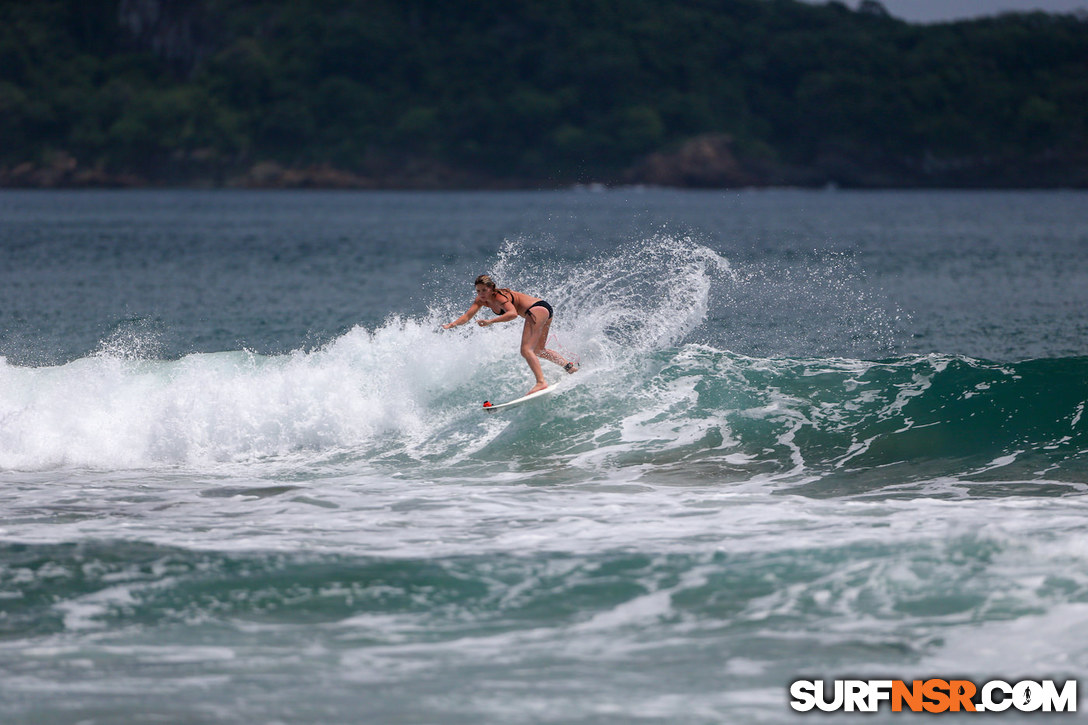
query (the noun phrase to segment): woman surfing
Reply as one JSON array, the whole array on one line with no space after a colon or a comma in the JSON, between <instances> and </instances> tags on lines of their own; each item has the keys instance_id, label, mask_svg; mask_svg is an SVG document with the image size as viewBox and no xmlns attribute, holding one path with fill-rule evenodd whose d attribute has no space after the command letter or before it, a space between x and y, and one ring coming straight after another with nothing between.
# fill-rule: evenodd
<instances>
[{"instance_id":1,"label":"woman surfing","mask_svg":"<svg viewBox=\"0 0 1088 725\"><path fill-rule=\"evenodd\" d=\"M548 388L538 358L543 358L562 367L569 373L577 372L578 367L554 351L544 347L548 337L553 311L549 303L539 298L505 288L498 288L490 276L485 274L476 278L475 285L477 296L467 311L453 322L443 325L444 330L468 323L485 306L499 316L489 320L481 320L476 323L482 328L496 323L509 321L521 316L525 318L520 350L536 379L536 383L529 394Z\"/></svg>"}]
</instances>

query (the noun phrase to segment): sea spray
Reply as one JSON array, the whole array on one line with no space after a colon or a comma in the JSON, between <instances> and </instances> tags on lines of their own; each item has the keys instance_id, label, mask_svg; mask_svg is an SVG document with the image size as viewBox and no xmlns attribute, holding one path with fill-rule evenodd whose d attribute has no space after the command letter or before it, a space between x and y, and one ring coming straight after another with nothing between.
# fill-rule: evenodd
<instances>
[{"instance_id":1,"label":"sea spray","mask_svg":"<svg viewBox=\"0 0 1088 725\"><path fill-rule=\"evenodd\" d=\"M557 265L532 261L539 257L522 242L506 241L498 257L495 273L504 285L539 291L533 294L547 296L557 309L570 316L583 331L603 335L619 355L644 354L677 344L703 323L715 288L736 278L727 259L688 236L675 236L662 233L640 241L633 241L617 253L592 257L576 263Z\"/></svg>"}]
</instances>

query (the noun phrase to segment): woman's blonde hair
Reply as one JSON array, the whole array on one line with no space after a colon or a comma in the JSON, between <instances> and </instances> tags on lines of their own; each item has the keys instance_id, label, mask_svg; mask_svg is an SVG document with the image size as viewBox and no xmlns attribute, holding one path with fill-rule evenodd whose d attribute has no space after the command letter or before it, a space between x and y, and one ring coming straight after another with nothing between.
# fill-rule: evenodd
<instances>
[{"instance_id":1,"label":"woman's blonde hair","mask_svg":"<svg viewBox=\"0 0 1088 725\"><path fill-rule=\"evenodd\" d=\"M506 297L512 302L513 300L513 295L512 290L505 288L497 288L496 284L489 274L481 274L476 279L474 285L482 285L489 289Z\"/></svg>"}]
</instances>

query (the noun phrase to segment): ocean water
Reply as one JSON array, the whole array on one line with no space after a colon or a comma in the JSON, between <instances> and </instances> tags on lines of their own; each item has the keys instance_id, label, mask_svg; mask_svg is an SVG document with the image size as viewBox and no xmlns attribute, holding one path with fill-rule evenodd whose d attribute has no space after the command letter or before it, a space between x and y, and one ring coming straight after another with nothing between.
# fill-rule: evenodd
<instances>
[{"instance_id":1,"label":"ocean water","mask_svg":"<svg viewBox=\"0 0 1088 725\"><path fill-rule=\"evenodd\" d=\"M128 192L0 192L0 723L778 723L825 717L791 711L788 685L796 679L923 678L1088 680L1088 195L1082 192L689 192L632 189L528 193ZM521 323L441 330L472 302L474 277L481 272L554 304L553 345L583 365L554 396L501 414L483 414L480 403L520 396L533 382L518 352ZM885 723L915 719L885 711L835 717ZM1048 720L1009 711L1002 722Z\"/></svg>"}]
</instances>

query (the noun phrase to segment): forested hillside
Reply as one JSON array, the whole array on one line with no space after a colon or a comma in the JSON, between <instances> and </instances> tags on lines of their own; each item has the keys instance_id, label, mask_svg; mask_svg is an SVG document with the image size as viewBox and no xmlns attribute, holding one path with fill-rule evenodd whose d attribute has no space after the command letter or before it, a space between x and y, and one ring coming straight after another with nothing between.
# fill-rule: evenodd
<instances>
[{"instance_id":1,"label":"forested hillside","mask_svg":"<svg viewBox=\"0 0 1088 725\"><path fill-rule=\"evenodd\" d=\"M466 3L402 0L0 0L0 184L11 186L176 184L274 186L447 187L553 186L581 182L730 186L775 184L863 186L1088 186L1088 19L1035 13L932 26L915 26L889 17L875 1L854 12L841 3L811 5L791 0L476 0Z\"/></svg>"}]
</instances>

